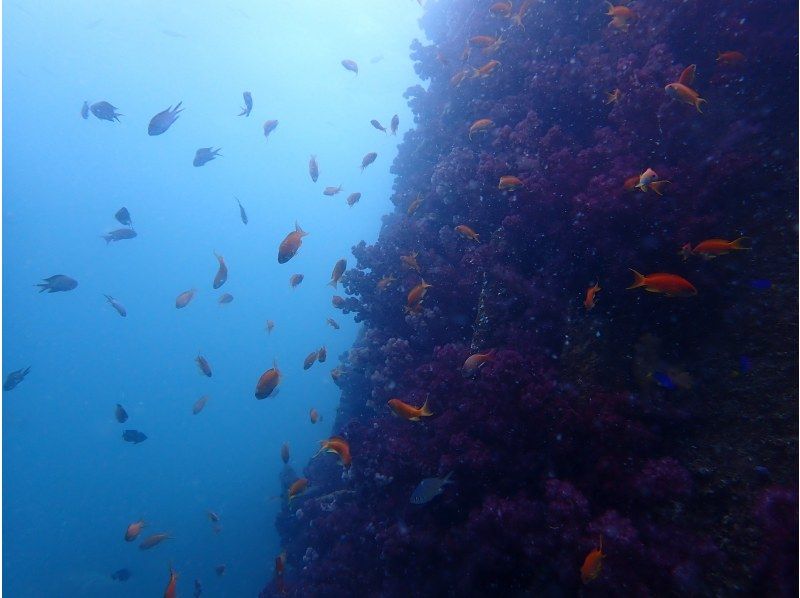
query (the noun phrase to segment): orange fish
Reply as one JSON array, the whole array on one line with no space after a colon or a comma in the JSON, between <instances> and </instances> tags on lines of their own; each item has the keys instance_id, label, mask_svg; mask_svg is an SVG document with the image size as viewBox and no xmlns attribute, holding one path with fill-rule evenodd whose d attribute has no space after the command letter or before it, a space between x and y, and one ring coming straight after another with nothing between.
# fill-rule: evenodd
<instances>
[{"instance_id":1,"label":"orange fish","mask_svg":"<svg viewBox=\"0 0 800 598\"><path fill-rule=\"evenodd\" d=\"M389 277L384 277L379 280L376 284L376 286L379 292L383 291L395 281L396 281L396 278L392 276L387 276ZM418 266L417 267L417 271L419 271Z\"/></svg>"},{"instance_id":2,"label":"orange fish","mask_svg":"<svg viewBox=\"0 0 800 598\"><path fill-rule=\"evenodd\" d=\"M659 195L663 195L662 187L670 181L659 180L658 174L652 169L648 167L639 177L638 182L634 187L646 193L650 188Z\"/></svg>"},{"instance_id":3,"label":"orange fish","mask_svg":"<svg viewBox=\"0 0 800 598\"><path fill-rule=\"evenodd\" d=\"M280 555L276 557L275 562L275 575L280 576L284 573L286 560L287 556L284 550Z\"/></svg>"},{"instance_id":4,"label":"orange fish","mask_svg":"<svg viewBox=\"0 0 800 598\"><path fill-rule=\"evenodd\" d=\"M311 408L309 415L311 423L315 424L322 419L318 412L315 408Z\"/></svg>"},{"instance_id":5,"label":"orange fish","mask_svg":"<svg viewBox=\"0 0 800 598\"><path fill-rule=\"evenodd\" d=\"M125 541L130 542L134 540L138 537L142 530L146 525L143 519L129 524L124 535Z\"/></svg>"},{"instance_id":6,"label":"orange fish","mask_svg":"<svg viewBox=\"0 0 800 598\"><path fill-rule=\"evenodd\" d=\"M332 271L331 280L327 285L337 288L338 282L345 271L347 266L347 261L343 258L337 261Z\"/></svg>"},{"instance_id":7,"label":"orange fish","mask_svg":"<svg viewBox=\"0 0 800 598\"><path fill-rule=\"evenodd\" d=\"M195 415L199 414L204 408L208 400L208 396L203 396L197 400L194 404L192 408L192 413Z\"/></svg>"},{"instance_id":8,"label":"orange fish","mask_svg":"<svg viewBox=\"0 0 800 598\"><path fill-rule=\"evenodd\" d=\"M607 105L618 102L622 95L621 91L617 88L610 92L606 92L606 100L603 102Z\"/></svg>"},{"instance_id":9,"label":"orange fish","mask_svg":"<svg viewBox=\"0 0 800 598\"><path fill-rule=\"evenodd\" d=\"M512 7L512 3L507 1L505 2L496 2L489 7L490 12L493 16L504 17L508 17L511 15Z\"/></svg>"},{"instance_id":10,"label":"orange fish","mask_svg":"<svg viewBox=\"0 0 800 598\"><path fill-rule=\"evenodd\" d=\"M640 287L644 287L648 292L662 293L669 297L686 297L696 295L698 290L687 280L677 275L665 273L657 273L645 276L636 271L631 269L634 275L634 283L627 289L634 289Z\"/></svg>"},{"instance_id":11,"label":"orange fish","mask_svg":"<svg viewBox=\"0 0 800 598\"><path fill-rule=\"evenodd\" d=\"M315 154L310 157L308 168L310 176L313 182L317 182L319 174L319 169Z\"/></svg>"},{"instance_id":12,"label":"orange fish","mask_svg":"<svg viewBox=\"0 0 800 598\"><path fill-rule=\"evenodd\" d=\"M314 351L308 355L305 359L303 363L303 369L306 370L313 366L318 356L318 352Z\"/></svg>"},{"instance_id":13,"label":"orange fish","mask_svg":"<svg viewBox=\"0 0 800 598\"><path fill-rule=\"evenodd\" d=\"M283 443L280 454L282 461L286 464L287 464L290 458L290 454L289 447L288 443Z\"/></svg>"},{"instance_id":14,"label":"orange fish","mask_svg":"<svg viewBox=\"0 0 800 598\"><path fill-rule=\"evenodd\" d=\"M214 254L218 261L218 271L213 281L213 288L218 289L226 282L228 274L228 270L223 257L214 252Z\"/></svg>"},{"instance_id":15,"label":"orange fish","mask_svg":"<svg viewBox=\"0 0 800 598\"><path fill-rule=\"evenodd\" d=\"M423 279L421 283L412 288L407 297L407 302L406 311L415 311L420 307L421 303L425 296L429 287L430 289L432 285L427 284Z\"/></svg>"},{"instance_id":16,"label":"orange fish","mask_svg":"<svg viewBox=\"0 0 800 598\"><path fill-rule=\"evenodd\" d=\"M308 478L300 478L293 483L292 483L288 490L287 496L289 501L301 494L307 489L308 485Z\"/></svg>"},{"instance_id":17,"label":"orange fish","mask_svg":"<svg viewBox=\"0 0 800 598\"><path fill-rule=\"evenodd\" d=\"M450 85L456 87L460 86L463 81L470 72L469 69L462 69L453 75L450 80Z\"/></svg>"},{"instance_id":18,"label":"orange fish","mask_svg":"<svg viewBox=\"0 0 800 598\"><path fill-rule=\"evenodd\" d=\"M164 594L164 598L175 598L177 595L177 586L178 574L170 565L169 569L170 573L170 577L168 585L165 590Z\"/></svg>"},{"instance_id":19,"label":"orange fish","mask_svg":"<svg viewBox=\"0 0 800 598\"><path fill-rule=\"evenodd\" d=\"M201 355L198 355L195 360L199 368L204 375L208 377L212 377L212 371L209 363L206 358Z\"/></svg>"},{"instance_id":20,"label":"orange fish","mask_svg":"<svg viewBox=\"0 0 800 598\"><path fill-rule=\"evenodd\" d=\"M377 153L371 152L365 155L362 160L361 166L360 168L363 173L364 169L375 161L377 157Z\"/></svg>"},{"instance_id":21,"label":"orange fish","mask_svg":"<svg viewBox=\"0 0 800 598\"><path fill-rule=\"evenodd\" d=\"M635 175L628 178L624 181L623 188L626 191L633 191L636 189L640 179L640 175Z\"/></svg>"},{"instance_id":22,"label":"orange fish","mask_svg":"<svg viewBox=\"0 0 800 598\"><path fill-rule=\"evenodd\" d=\"M708 102L704 99L699 97L698 93L690 87L694 81L696 70L696 65L692 64L685 68L681 74L677 82L669 84L665 86L665 91L670 98L674 99L687 104L692 105L696 108L697 112L702 113L700 109L700 104Z\"/></svg>"},{"instance_id":23,"label":"orange fish","mask_svg":"<svg viewBox=\"0 0 800 598\"><path fill-rule=\"evenodd\" d=\"M323 191L323 194L327 196L332 196L338 194L342 189L343 188L341 184L337 187L330 186L326 187Z\"/></svg>"},{"instance_id":24,"label":"orange fish","mask_svg":"<svg viewBox=\"0 0 800 598\"><path fill-rule=\"evenodd\" d=\"M273 361L273 367L265 371L260 377L257 383L255 391L255 397L260 400L269 397L277 387L279 385L281 376L280 371L277 366L277 362Z\"/></svg>"},{"instance_id":25,"label":"orange fish","mask_svg":"<svg viewBox=\"0 0 800 598\"><path fill-rule=\"evenodd\" d=\"M488 54L497 50L504 42L502 35L498 38L495 38L491 36L483 35L478 35L470 38L468 42L471 46L483 48L483 53Z\"/></svg>"},{"instance_id":26,"label":"orange fish","mask_svg":"<svg viewBox=\"0 0 800 598\"><path fill-rule=\"evenodd\" d=\"M658 195L663 197L663 190L664 186L672 183L667 180L658 180L651 182L648 186L648 188Z\"/></svg>"},{"instance_id":27,"label":"orange fish","mask_svg":"<svg viewBox=\"0 0 800 598\"><path fill-rule=\"evenodd\" d=\"M266 325L265 327L269 335L272 331L274 329L275 325L274 321L270 320L267 320Z\"/></svg>"},{"instance_id":28,"label":"orange fish","mask_svg":"<svg viewBox=\"0 0 800 598\"><path fill-rule=\"evenodd\" d=\"M688 252L695 255L699 255L706 259L712 259L725 254L738 250L748 250L752 248L743 245L742 243L749 238L741 237L733 241L729 241L722 239L709 239L702 242L697 245L692 250L688 243L684 247ZM684 260L688 258L688 254L681 252L684 256Z\"/></svg>"},{"instance_id":29,"label":"orange fish","mask_svg":"<svg viewBox=\"0 0 800 598\"><path fill-rule=\"evenodd\" d=\"M196 292L196 289L190 289L178 295L176 299L175 305L178 310L188 305L193 298Z\"/></svg>"},{"instance_id":30,"label":"orange fish","mask_svg":"<svg viewBox=\"0 0 800 598\"><path fill-rule=\"evenodd\" d=\"M414 252L408 255L401 255L400 259L403 264L409 268L414 270L419 273L420 272L420 268L418 264L417 259L418 252Z\"/></svg>"},{"instance_id":31,"label":"orange fish","mask_svg":"<svg viewBox=\"0 0 800 598\"><path fill-rule=\"evenodd\" d=\"M716 60L720 65L730 67L739 65L745 61L745 56L741 52L735 51L727 51L723 52L720 52Z\"/></svg>"},{"instance_id":32,"label":"orange fish","mask_svg":"<svg viewBox=\"0 0 800 598\"><path fill-rule=\"evenodd\" d=\"M411 203L407 209L407 215L409 216L413 215L415 211L416 211L423 200L420 193L418 194L415 200Z\"/></svg>"},{"instance_id":33,"label":"orange fish","mask_svg":"<svg viewBox=\"0 0 800 598\"><path fill-rule=\"evenodd\" d=\"M584 304L584 306L587 311L592 309L595 305L596 301L596 295L601 289L598 282L592 286L587 289Z\"/></svg>"},{"instance_id":34,"label":"orange fish","mask_svg":"<svg viewBox=\"0 0 800 598\"><path fill-rule=\"evenodd\" d=\"M326 322L333 328L338 331L340 328L339 324L334 320L331 318L327 318Z\"/></svg>"},{"instance_id":35,"label":"orange fish","mask_svg":"<svg viewBox=\"0 0 800 598\"><path fill-rule=\"evenodd\" d=\"M479 242L479 235L472 229L468 226L463 224L455 227L454 231L456 231L466 238L474 241Z\"/></svg>"},{"instance_id":36,"label":"orange fish","mask_svg":"<svg viewBox=\"0 0 800 598\"><path fill-rule=\"evenodd\" d=\"M474 133L481 132L488 132L488 129L494 125L493 121L485 118L474 121L469 128L469 138L471 141Z\"/></svg>"},{"instance_id":37,"label":"orange fish","mask_svg":"<svg viewBox=\"0 0 800 598\"><path fill-rule=\"evenodd\" d=\"M289 283L292 288L296 288L299 284L301 284L304 279L304 275L302 274L295 274L290 277Z\"/></svg>"},{"instance_id":38,"label":"orange fish","mask_svg":"<svg viewBox=\"0 0 800 598\"><path fill-rule=\"evenodd\" d=\"M317 454L324 452L329 452L337 454L339 456L341 464L344 468L349 468L351 464L352 459L351 459L349 443L345 440L343 438L334 436L325 441L321 441L321 446L320 450Z\"/></svg>"},{"instance_id":39,"label":"orange fish","mask_svg":"<svg viewBox=\"0 0 800 598\"><path fill-rule=\"evenodd\" d=\"M513 25L518 26L524 29L522 21L529 8L533 1L534 0L523 0L523 1L516 15L514 15L511 19Z\"/></svg>"},{"instance_id":40,"label":"orange fish","mask_svg":"<svg viewBox=\"0 0 800 598\"><path fill-rule=\"evenodd\" d=\"M278 262L281 264L285 263L291 259L298 251L302 243L302 238L308 234L300 228L299 224L296 222L295 227L295 231L290 232L280 244L278 252Z\"/></svg>"},{"instance_id":41,"label":"orange fish","mask_svg":"<svg viewBox=\"0 0 800 598\"><path fill-rule=\"evenodd\" d=\"M604 557L602 550L602 538L601 536L599 546L591 551L586 557L583 564L580 569L581 579L584 584L595 579L601 571L602 567L602 560Z\"/></svg>"},{"instance_id":42,"label":"orange fish","mask_svg":"<svg viewBox=\"0 0 800 598\"><path fill-rule=\"evenodd\" d=\"M418 408L408 404L399 399L395 398L389 400L387 403L395 416L411 421L419 421L423 417L428 417L433 415L429 408L427 398L422 406Z\"/></svg>"},{"instance_id":43,"label":"orange fish","mask_svg":"<svg viewBox=\"0 0 800 598\"><path fill-rule=\"evenodd\" d=\"M349 195L346 200L346 203L351 207L357 203L360 199L362 194L359 192L354 192Z\"/></svg>"},{"instance_id":44,"label":"orange fish","mask_svg":"<svg viewBox=\"0 0 800 598\"><path fill-rule=\"evenodd\" d=\"M342 297L337 295L334 295L331 301L334 308L341 309L344 305L346 300Z\"/></svg>"},{"instance_id":45,"label":"orange fish","mask_svg":"<svg viewBox=\"0 0 800 598\"><path fill-rule=\"evenodd\" d=\"M480 368L488 362L493 361L495 354L495 350L491 348L491 350L483 354L476 353L468 357L465 361L462 367L462 375L465 377L470 377L476 374Z\"/></svg>"},{"instance_id":46,"label":"orange fish","mask_svg":"<svg viewBox=\"0 0 800 598\"><path fill-rule=\"evenodd\" d=\"M510 175L506 175L500 177L498 188L500 190L504 190L513 191L523 186L523 183L518 177Z\"/></svg>"},{"instance_id":47,"label":"orange fish","mask_svg":"<svg viewBox=\"0 0 800 598\"><path fill-rule=\"evenodd\" d=\"M500 61L494 60L490 60L485 64L478 68L473 70L472 74L472 78L481 78L488 77L497 67L501 65Z\"/></svg>"},{"instance_id":48,"label":"orange fish","mask_svg":"<svg viewBox=\"0 0 800 598\"><path fill-rule=\"evenodd\" d=\"M327 357L327 350L325 346L322 346L318 351L318 359L319 363L323 363L326 361Z\"/></svg>"},{"instance_id":49,"label":"orange fish","mask_svg":"<svg viewBox=\"0 0 800 598\"><path fill-rule=\"evenodd\" d=\"M630 8L623 6L614 6L609 2L605 2L608 6L608 12L605 14L613 18L608 25L613 27L616 29L627 32L631 21L636 19L636 15Z\"/></svg>"},{"instance_id":50,"label":"orange fish","mask_svg":"<svg viewBox=\"0 0 800 598\"><path fill-rule=\"evenodd\" d=\"M163 541L172 538L168 533L160 533L156 534L153 534L144 539L140 544L139 547L140 550L146 550L151 548L159 544Z\"/></svg>"}]
</instances>

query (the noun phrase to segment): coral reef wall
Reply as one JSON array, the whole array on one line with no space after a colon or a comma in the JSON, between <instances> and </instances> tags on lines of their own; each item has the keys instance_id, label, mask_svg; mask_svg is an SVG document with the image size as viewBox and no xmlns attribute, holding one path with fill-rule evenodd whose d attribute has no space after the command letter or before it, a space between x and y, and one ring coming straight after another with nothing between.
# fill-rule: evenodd
<instances>
[{"instance_id":1,"label":"coral reef wall","mask_svg":"<svg viewBox=\"0 0 800 598\"><path fill-rule=\"evenodd\" d=\"M613 25L602 2L515 2L508 17L490 1L443 0L428 3L421 21L431 44L412 43L417 72L428 83L405 92L416 117L395 161L394 212L386 216L378 243L353 247L358 266L345 274L345 311L364 323L364 332L333 373L343 395L334 431L350 443L352 466L345 470L331 454L318 455L305 469L309 490L286 505L276 521L286 548L285 570L266 585L263 596L567 596L582 590L595 595L797 595L797 4L785 0L764 5L736 0L634 2L628 28ZM697 288L696 296L674 299L632 288L632 270L680 274ZM679 255L684 243L744 236L749 248L712 259ZM691 86L705 101L699 110L664 93L690 63L698 65ZM409 496L422 479L451 473L453 482L428 504L411 504ZM427 400L434 415L415 422L393 416L386 402L395 397L417 407ZM671 183L644 191L630 188L649 167ZM581 578L583 559L603 544L598 575ZM495 350L472 377L461 373L466 357ZM422 280L431 285L421 302L407 296ZM594 309L584 306L586 289L599 281ZM498 189L501 176L518 177L517 189ZM454 230L464 224L479 234L479 243ZM501 38L498 43L473 40L478 35Z\"/></svg>"}]
</instances>

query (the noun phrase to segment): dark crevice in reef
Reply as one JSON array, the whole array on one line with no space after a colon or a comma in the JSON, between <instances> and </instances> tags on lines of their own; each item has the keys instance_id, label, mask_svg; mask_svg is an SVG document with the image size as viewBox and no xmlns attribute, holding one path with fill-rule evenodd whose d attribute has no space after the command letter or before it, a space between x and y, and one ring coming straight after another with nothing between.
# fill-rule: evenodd
<instances>
[{"instance_id":1,"label":"dark crevice in reef","mask_svg":"<svg viewBox=\"0 0 800 598\"><path fill-rule=\"evenodd\" d=\"M284 574L268 583L262 596L516 596L797 595L797 118L797 4L781 1L769 5L726 1L634 3L638 18L626 33L610 28L601 3L555 1L531 4L520 28L489 14L490 1L431 1L421 22L433 45L412 44L417 73L431 84L405 93L416 117L395 161L394 212L386 216L378 243L353 247L357 265L343 279L349 297L342 308L364 324L364 332L337 368L342 401L334 430L349 441L354 464L344 471L335 458L316 457L304 468L310 491L284 507L276 522L288 556ZM630 269L681 274L699 289L696 297L675 300L632 289ZM505 41L491 57L474 48L466 63L478 68L492 57L502 64L486 77L455 80L467 38L502 33ZM677 255L683 243L748 235L752 249L710 260ZM668 98L664 89L690 63L698 64L694 87L707 102L702 113ZM453 472L453 482L434 502L410 505L409 496L420 480ZM416 423L392 417L385 401L396 396L417 406L427 398L435 416ZM623 182L650 167L670 183L663 196L624 189ZM602 536L604 558L599 576L583 585L579 568ZM460 370L468 355L493 348L496 356L471 379ZM405 313L407 293L423 279L432 285L418 313ZM746 62L728 68L715 62L718 51L742 51ZM584 291L595 280L602 287L593 310L583 308ZM497 190L503 175L519 176L525 186L513 193ZM480 244L464 239L453 228L464 223L480 233ZM468 127L481 117L495 125L469 140ZM400 257L416 252L421 274L403 266ZM675 390L656 383L655 370L669 371ZM605 93L619 87L623 95L615 104L605 105ZM376 284L388 275L397 279L382 291ZM407 209L419 195L423 200L412 216Z\"/></svg>"}]
</instances>

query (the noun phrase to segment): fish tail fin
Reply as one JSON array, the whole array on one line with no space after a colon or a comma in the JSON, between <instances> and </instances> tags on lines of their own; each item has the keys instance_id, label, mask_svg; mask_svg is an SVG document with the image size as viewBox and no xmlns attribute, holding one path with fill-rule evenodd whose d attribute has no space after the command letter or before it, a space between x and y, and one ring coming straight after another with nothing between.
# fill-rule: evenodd
<instances>
[{"instance_id":1,"label":"fish tail fin","mask_svg":"<svg viewBox=\"0 0 800 598\"><path fill-rule=\"evenodd\" d=\"M297 221L295 223L295 228L296 232L300 234L301 236L305 236L309 234L301 228Z\"/></svg>"},{"instance_id":2,"label":"fish tail fin","mask_svg":"<svg viewBox=\"0 0 800 598\"><path fill-rule=\"evenodd\" d=\"M702 114L703 112L700 108L701 103L707 103L707 100L698 97L695 103L695 105L697 112Z\"/></svg>"},{"instance_id":3,"label":"fish tail fin","mask_svg":"<svg viewBox=\"0 0 800 598\"><path fill-rule=\"evenodd\" d=\"M454 472L454 471L451 470L443 479L443 484L452 483L453 483L451 479Z\"/></svg>"},{"instance_id":4,"label":"fish tail fin","mask_svg":"<svg viewBox=\"0 0 800 598\"><path fill-rule=\"evenodd\" d=\"M645 276L638 272L632 269L630 269L634 276L634 281L632 285L626 288L628 289L632 289L644 286L645 284Z\"/></svg>"},{"instance_id":5,"label":"fish tail fin","mask_svg":"<svg viewBox=\"0 0 800 598\"><path fill-rule=\"evenodd\" d=\"M746 246L742 244L745 241L749 241L751 238L744 236L735 240L730 243L730 248L740 250L749 250L753 248Z\"/></svg>"},{"instance_id":6,"label":"fish tail fin","mask_svg":"<svg viewBox=\"0 0 800 598\"><path fill-rule=\"evenodd\" d=\"M427 396L423 404L420 409L420 415L425 417L432 416L433 414L429 407L428 401L428 397Z\"/></svg>"},{"instance_id":7,"label":"fish tail fin","mask_svg":"<svg viewBox=\"0 0 800 598\"><path fill-rule=\"evenodd\" d=\"M325 286L331 286L335 289L337 289L337 282L336 280L332 280Z\"/></svg>"}]
</instances>

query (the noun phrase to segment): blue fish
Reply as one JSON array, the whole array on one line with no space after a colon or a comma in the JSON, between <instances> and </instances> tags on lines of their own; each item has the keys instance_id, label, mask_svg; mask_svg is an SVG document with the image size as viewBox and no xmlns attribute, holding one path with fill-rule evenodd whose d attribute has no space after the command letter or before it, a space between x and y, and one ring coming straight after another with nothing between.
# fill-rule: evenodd
<instances>
[{"instance_id":1,"label":"blue fish","mask_svg":"<svg viewBox=\"0 0 800 598\"><path fill-rule=\"evenodd\" d=\"M653 372L652 377L660 387L664 388L668 390L676 390L677 387L669 375L663 372Z\"/></svg>"}]
</instances>

